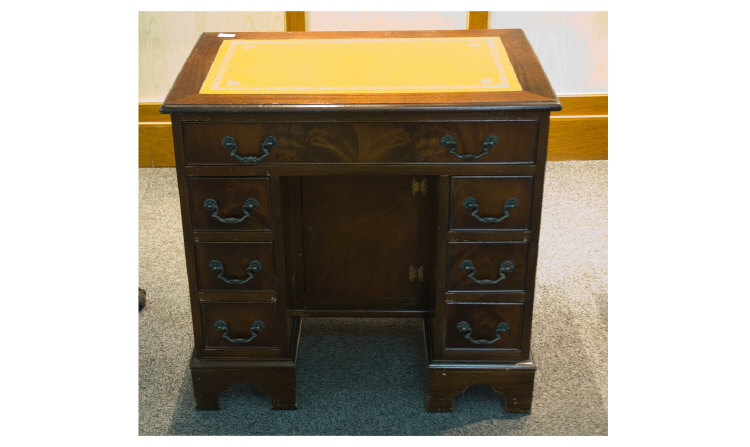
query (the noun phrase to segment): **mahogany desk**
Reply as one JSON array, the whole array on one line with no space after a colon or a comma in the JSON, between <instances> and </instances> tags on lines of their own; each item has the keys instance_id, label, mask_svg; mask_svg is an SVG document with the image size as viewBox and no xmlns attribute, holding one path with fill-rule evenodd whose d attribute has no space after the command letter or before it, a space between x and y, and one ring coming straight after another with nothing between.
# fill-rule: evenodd
<instances>
[{"instance_id":1,"label":"mahogany desk","mask_svg":"<svg viewBox=\"0 0 750 447\"><path fill-rule=\"evenodd\" d=\"M451 411L454 397L473 384L488 384L504 395L507 411L530 412L535 369L529 352L549 114L561 106L526 38L521 30L473 30L469 31L267 33L202 34L160 110L171 115L180 196L195 345L191 366L197 409L218 409L218 395L236 382L248 382L269 394L273 409L296 409L295 362L302 318L327 316L423 318L430 379L426 396L427 411Z\"/></svg>"}]
</instances>

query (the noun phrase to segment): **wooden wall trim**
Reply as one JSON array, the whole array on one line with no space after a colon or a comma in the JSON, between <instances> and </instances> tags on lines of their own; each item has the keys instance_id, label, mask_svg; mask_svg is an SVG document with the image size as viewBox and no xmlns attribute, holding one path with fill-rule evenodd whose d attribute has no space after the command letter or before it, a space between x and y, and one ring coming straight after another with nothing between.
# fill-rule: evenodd
<instances>
[{"instance_id":1,"label":"wooden wall trim","mask_svg":"<svg viewBox=\"0 0 750 447\"><path fill-rule=\"evenodd\" d=\"M608 95L560 95L559 99L563 110L551 113L548 146L548 161L581 160L608 160Z\"/></svg>"},{"instance_id":2,"label":"wooden wall trim","mask_svg":"<svg viewBox=\"0 0 750 447\"><path fill-rule=\"evenodd\" d=\"M548 161L575 160L608 160L608 95L563 95L559 97L563 110L551 114L548 150ZM139 103L139 167L175 167L170 116L159 113L160 103L144 103Z\"/></svg>"},{"instance_id":3,"label":"wooden wall trim","mask_svg":"<svg viewBox=\"0 0 750 447\"><path fill-rule=\"evenodd\" d=\"M559 97L562 107L562 111L552 112L550 116L589 116L591 115L604 116L608 115L608 94L593 94L591 95L560 95Z\"/></svg>"},{"instance_id":4,"label":"wooden wall trim","mask_svg":"<svg viewBox=\"0 0 750 447\"><path fill-rule=\"evenodd\" d=\"M467 29L488 29L489 17L489 11L469 11L467 15Z\"/></svg>"},{"instance_id":5,"label":"wooden wall trim","mask_svg":"<svg viewBox=\"0 0 750 447\"><path fill-rule=\"evenodd\" d=\"M285 31L289 32L294 31L306 31L305 11L286 11L285 16Z\"/></svg>"}]
</instances>

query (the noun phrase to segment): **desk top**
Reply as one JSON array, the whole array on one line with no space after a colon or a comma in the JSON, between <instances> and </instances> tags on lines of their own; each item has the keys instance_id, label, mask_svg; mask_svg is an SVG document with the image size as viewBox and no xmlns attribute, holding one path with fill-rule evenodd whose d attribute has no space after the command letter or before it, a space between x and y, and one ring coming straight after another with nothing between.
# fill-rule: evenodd
<instances>
[{"instance_id":1,"label":"desk top","mask_svg":"<svg viewBox=\"0 0 750 447\"><path fill-rule=\"evenodd\" d=\"M162 106L162 113L193 112L236 112L317 110L366 110L511 109L526 108L556 110L561 107L522 30L468 30L463 31L339 32L267 33L204 33L196 44Z\"/></svg>"},{"instance_id":2,"label":"desk top","mask_svg":"<svg viewBox=\"0 0 750 447\"><path fill-rule=\"evenodd\" d=\"M499 37L446 37L442 38L388 38L308 39L226 39L222 43L199 93L204 94L293 94L414 93L520 91L521 87Z\"/></svg>"}]
</instances>

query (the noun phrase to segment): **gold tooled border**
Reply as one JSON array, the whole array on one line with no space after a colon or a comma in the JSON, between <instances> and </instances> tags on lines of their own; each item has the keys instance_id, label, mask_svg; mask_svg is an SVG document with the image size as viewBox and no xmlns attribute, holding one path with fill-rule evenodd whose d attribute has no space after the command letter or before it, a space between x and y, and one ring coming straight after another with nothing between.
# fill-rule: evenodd
<instances>
[{"instance_id":1,"label":"gold tooled border","mask_svg":"<svg viewBox=\"0 0 750 447\"><path fill-rule=\"evenodd\" d=\"M426 41L424 40L463 41L486 41L501 82L500 84L415 86L350 86L334 87L326 86L290 87L268 86L264 87L242 86L235 87L221 86L222 81L237 46L249 44L295 44L301 41L312 43L349 43L378 41L382 43L383 39L368 38L358 39L273 39L265 40L227 39L223 41L200 89L199 94L265 94L272 93L283 94L328 93L337 94L337 90L347 93L358 91L365 93L389 93L409 91L438 91L442 90L459 91L522 91L521 87L509 58L500 38L496 36L487 37L396 38L392 40Z\"/></svg>"}]
</instances>

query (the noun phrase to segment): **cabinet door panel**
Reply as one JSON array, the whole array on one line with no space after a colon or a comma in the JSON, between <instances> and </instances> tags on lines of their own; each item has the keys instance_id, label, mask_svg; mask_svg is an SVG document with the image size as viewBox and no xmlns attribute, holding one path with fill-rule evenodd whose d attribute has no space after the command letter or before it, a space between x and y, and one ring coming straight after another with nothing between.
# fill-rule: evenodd
<instances>
[{"instance_id":1,"label":"cabinet door panel","mask_svg":"<svg viewBox=\"0 0 750 447\"><path fill-rule=\"evenodd\" d=\"M305 305L309 308L370 309L419 309L423 307L425 290L428 283L427 231L432 199L425 182L416 182L420 189L415 192L414 179L403 177L307 177L302 179L303 227L305 262Z\"/></svg>"}]
</instances>

